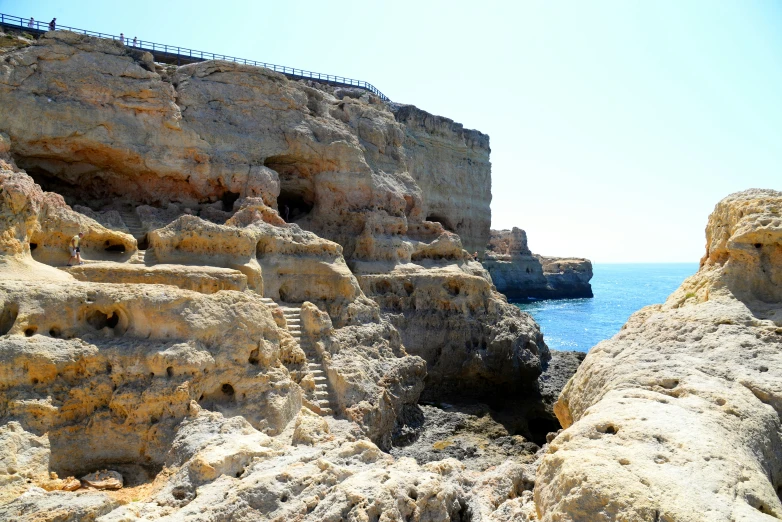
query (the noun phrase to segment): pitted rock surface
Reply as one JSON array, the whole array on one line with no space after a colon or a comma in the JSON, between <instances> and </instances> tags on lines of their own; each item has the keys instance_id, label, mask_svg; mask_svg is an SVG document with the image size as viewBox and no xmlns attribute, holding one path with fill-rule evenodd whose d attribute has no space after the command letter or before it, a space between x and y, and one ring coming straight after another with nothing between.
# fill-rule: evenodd
<instances>
[{"instance_id":1,"label":"pitted rock surface","mask_svg":"<svg viewBox=\"0 0 782 522\"><path fill-rule=\"evenodd\" d=\"M647 307L634 314L619 334L593 348L563 391L554 410L565 429L552 442L538 469L535 498L541 521L626 520L726 521L782 519L782 426L779 421L782 410L782 191L751 190L730 195L717 205L706 227L707 249L698 272L683 283L664 304Z\"/></svg>"}]
</instances>

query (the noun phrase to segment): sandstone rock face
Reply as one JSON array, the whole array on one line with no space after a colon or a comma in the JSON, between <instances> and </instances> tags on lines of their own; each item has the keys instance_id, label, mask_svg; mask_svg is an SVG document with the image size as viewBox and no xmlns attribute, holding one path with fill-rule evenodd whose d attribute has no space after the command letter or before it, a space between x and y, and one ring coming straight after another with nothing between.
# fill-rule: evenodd
<instances>
[{"instance_id":1,"label":"sandstone rock face","mask_svg":"<svg viewBox=\"0 0 782 522\"><path fill-rule=\"evenodd\" d=\"M594 347L560 396L555 412L566 429L553 441L538 470L535 498L540 519L563 521L608 520L653 520L686 521L771 520L782 517L782 426L780 422L782 400L782 191L751 190L728 196L716 206L706 228L707 250L698 273L684 282L663 305L650 306L634 314L617 336Z\"/></svg>"},{"instance_id":2,"label":"sandstone rock face","mask_svg":"<svg viewBox=\"0 0 782 522\"><path fill-rule=\"evenodd\" d=\"M510 448L497 450L491 468L469 469L452 459L425 463L387 455L395 425L423 394L522 395L532 389L549 352L535 323L493 290L488 273L464 251L487 244L490 194L488 137L412 107L389 105L366 93L290 80L264 69L217 61L167 68L119 44L60 31L0 51L0 519L40 520L504 520L533 518L531 442L506 430ZM66 268L68 240L83 231L83 266Z\"/></svg>"},{"instance_id":3,"label":"sandstone rock face","mask_svg":"<svg viewBox=\"0 0 782 522\"><path fill-rule=\"evenodd\" d=\"M502 384L533 381L548 353L534 321L510 307L484 281L486 273L468 265L464 248L481 251L489 238L490 169L488 136L413 107L384 103L372 96L293 82L266 69L223 62L204 62L162 71L148 56L114 43L65 32L52 32L31 45L6 53L0 66L0 131L7 133L9 152L45 189L61 193L69 204L85 209L98 222L132 233L146 248L145 264L208 265L242 272L247 282L193 275L185 287L197 290L246 287L270 298L300 303L306 300L320 305L338 295L352 302L362 291L379 303L411 352L426 358L434 387L439 386L440 365L454 366L453 380L466 377L475 385L500 369ZM406 317L397 314L399 303L384 294L384 281L393 281L405 298L410 278L432 287L404 304ZM121 269L123 282L153 282L163 270ZM120 248L109 238L102 239L122 262L133 257L135 248L129 236ZM52 238L57 248L38 240L39 261L55 263L43 254L54 247L61 256L64 235ZM303 230L334 242L320 241L299 249ZM330 261L306 254L307 248L333 251ZM31 117L47 123L35 130L25 123ZM452 296L462 286L470 297ZM281 227L283 218L301 228ZM360 290L350 271L359 275Z\"/></svg>"},{"instance_id":4,"label":"sandstone rock face","mask_svg":"<svg viewBox=\"0 0 782 522\"><path fill-rule=\"evenodd\" d=\"M448 400L468 396L477 397L520 392L534 383L541 370L541 363L549 359L549 352L538 326L528 314L523 313L492 290L490 280L478 263L462 263L446 267L421 270L416 267L401 267L381 275L359 275L363 291L378 302L391 321L399 329L406 349L427 361L427 386L424 395L426 400Z\"/></svg>"},{"instance_id":5,"label":"sandstone rock face","mask_svg":"<svg viewBox=\"0 0 782 522\"><path fill-rule=\"evenodd\" d=\"M427 210L427 220L441 223L445 229L456 233L460 236L465 247L469 252L483 251L489 231L491 217L487 203L491 201L490 154L489 137L477 131L464 129L461 125L449 119L427 113L413 106L392 104L391 108L397 121L403 124L405 135L403 146L411 165L410 172L426 196ZM448 191L442 190L447 185Z\"/></svg>"},{"instance_id":6,"label":"sandstone rock face","mask_svg":"<svg viewBox=\"0 0 782 522\"><path fill-rule=\"evenodd\" d=\"M497 289L511 299L525 299L529 298L544 299L575 298L593 297L591 286L589 282L593 275L591 261L581 258L564 258L546 257L532 254L527 245L526 232L515 227L511 230L492 231L483 262L484 267L488 270Z\"/></svg>"},{"instance_id":7,"label":"sandstone rock face","mask_svg":"<svg viewBox=\"0 0 782 522\"><path fill-rule=\"evenodd\" d=\"M402 235L410 225L423 225L427 216L443 217L445 227L461 234L468 248L481 249L488 239L490 176L488 136L409 106L388 106L373 97L362 99L335 96L265 69L224 62L205 62L176 68L172 74L159 75L150 56L111 42L66 32L52 32L32 45L6 54L0 67L0 129L8 134L16 162L51 189L63 194L69 203L88 203L89 207L103 206L118 196L148 203L178 202L193 208L221 201L226 211L237 197L259 196L271 207L288 208L289 219L345 246L351 258L354 239L368 228L371 215L384 224L382 234ZM25 123L34 117L45 125L34 129ZM443 194L442 183L449 185L448 197Z\"/></svg>"}]
</instances>

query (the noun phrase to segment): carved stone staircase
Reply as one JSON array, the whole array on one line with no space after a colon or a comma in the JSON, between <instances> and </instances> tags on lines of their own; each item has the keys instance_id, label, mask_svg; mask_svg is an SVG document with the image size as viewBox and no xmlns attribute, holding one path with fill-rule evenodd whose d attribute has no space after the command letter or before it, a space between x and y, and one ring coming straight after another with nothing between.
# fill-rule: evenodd
<instances>
[{"instance_id":1,"label":"carved stone staircase","mask_svg":"<svg viewBox=\"0 0 782 522\"><path fill-rule=\"evenodd\" d=\"M141 244L146 234L140 219L136 213L134 208L130 206L124 206L119 211L121 217L131 235ZM145 260L146 250L139 249L133 257L130 262L136 264L145 264Z\"/></svg>"},{"instance_id":2,"label":"carved stone staircase","mask_svg":"<svg viewBox=\"0 0 782 522\"><path fill-rule=\"evenodd\" d=\"M303 335L301 323L301 308L288 305L281 305L269 298L263 298L264 303L271 309L278 307L282 310L286 320L288 330L306 355L308 372L313 375L315 383L315 401L319 408L321 415L334 415L334 406L331 400L331 391L329 387L327 376L320 357L309 339Z\"/></svg>"},{"instance_id":3,"label":"carved stone staircase","mask_svg":"<svg viewBox=\"0 0 782 522\"><path fill-rule=\"evenodd\" d=\"M130 234L139 241L143 239L145 232L141 222L133 207L129 206L123 206L119 212L123 221L128 229Z\"/></svg>"}]
</instances>

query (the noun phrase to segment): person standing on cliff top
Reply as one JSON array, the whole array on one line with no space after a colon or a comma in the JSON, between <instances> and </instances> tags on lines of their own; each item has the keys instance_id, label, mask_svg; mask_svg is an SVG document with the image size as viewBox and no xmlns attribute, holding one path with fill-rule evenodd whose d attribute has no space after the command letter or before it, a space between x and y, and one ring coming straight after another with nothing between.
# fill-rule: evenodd
<instances>
[{"instance_id":1,"label":"person standing on cliff top","mask_svg":"<svg viewBox=\"0 0 782 522\"><path fill-rule=\"evenodd\" d=\"M120 33L119 40L122 45L124 45L125 41L124 37L124 33Z\"/></svg>"},{"instance_id":2,"label":"person standing on cliff top","mask_svg":"<svg viewBox=\"0 0 782 522\"><path fill-rule=\"evenodd\" d=\"M28 28L33 28L35 23L35 21L33 17L31 17L27 25Z\"/></svg>"},{"instance_id":3,"label":"person standing on cliff top","mask_svg":"<svg viewBox=\"0 0 782 522\"><path fill-rule=\"evenodd\" d=\"M71 261L75 258L79 266L84 264L80 256L80 242L84 235L81 231L77 235L73 236L70 242L70 250L71 256L68 262L68 266L72 266Z\"/></svg>"},{"instance_id":4,"label":"person standing on cliff top","mask_svg":"<svg viewBox=\"0 0 782 522\"><path fill-rule=\"evenodd\" d=\"M137 47L137 37L134 36L132 43L132 47Z\"/></svg>"},{"instance_id":5,"label":"person standing on cliff top","mask_svg":"<svg viewBox=\"0 0 782 522\"><path fill-rule=\"evenodd\" d=\"M52 31L56 30L56 18L57 17L53 18L49 24L49 30Z\"/></svg>"}]
</instances>

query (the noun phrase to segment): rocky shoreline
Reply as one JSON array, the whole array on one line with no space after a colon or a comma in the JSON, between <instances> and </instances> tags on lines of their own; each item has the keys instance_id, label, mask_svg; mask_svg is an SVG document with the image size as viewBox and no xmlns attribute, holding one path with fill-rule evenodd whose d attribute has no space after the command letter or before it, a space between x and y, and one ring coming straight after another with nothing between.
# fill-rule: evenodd
<instances>
[{"instance_id":1,"label":"rocky shoreline","mask_svg":"<svg viewBox=\"0 0 782 522\"><path fill-rule=\"evenodd\" d=\"M523 230L490 232L491 179L488 136L414 107L387 103L364 91L291 80L266 69L213 60L179 67L156 65L149 55L109 41L57 30L38 39L4 38L0 51L0 519L25 521L365 521L540 522L746 520L782 519L782 399L782 192L750 189L719 202L707 225L707 250L699 270L662 304L639 310L617 335L588 353L550 351L536 322L507 298L591 296L589 260L547 258L531 254ZM80 231L85 265L67 267L69 240Z\"/></svg>"}]
</instances>

